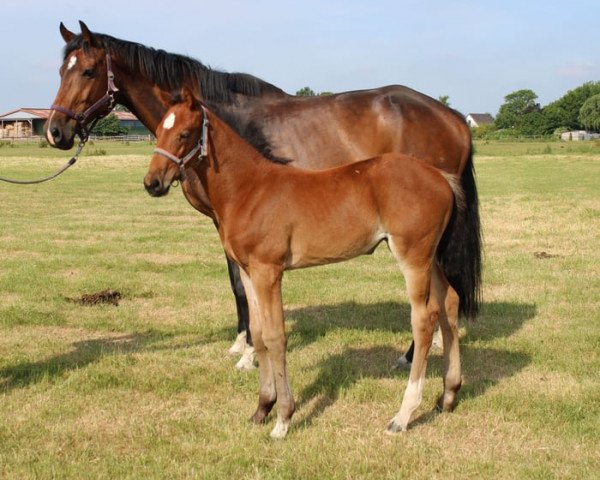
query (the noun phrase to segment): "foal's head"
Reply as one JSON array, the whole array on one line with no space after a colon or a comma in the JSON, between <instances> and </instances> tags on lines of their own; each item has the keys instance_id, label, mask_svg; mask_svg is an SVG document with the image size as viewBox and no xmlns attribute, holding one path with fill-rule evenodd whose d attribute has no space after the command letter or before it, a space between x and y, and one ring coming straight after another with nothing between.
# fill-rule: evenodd
<instances>
[{"instance_id":1,"label":"foal's head","mask_svg":"<svg viewBox=\"0 0 600 480\"><path fill-rule=\"evenodd\" d=\"M149 194L156 197L166 195L173 182L184 179L187 163L196 160L200 154L200 142L202 134L202 125L204 116L200 102L186 86L180 93L174 95L170 107L157 128L157 147L150 163L148 172L144 179L144 185Z\"/></svg>"}]
</instances>

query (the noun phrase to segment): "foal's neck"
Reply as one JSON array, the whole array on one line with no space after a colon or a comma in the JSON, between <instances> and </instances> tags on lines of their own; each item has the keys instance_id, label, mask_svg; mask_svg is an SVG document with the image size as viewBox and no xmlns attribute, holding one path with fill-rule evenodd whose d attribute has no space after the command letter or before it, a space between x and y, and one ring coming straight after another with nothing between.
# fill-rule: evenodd
<instances>
[{"instance_id":1,"label":"foal's neck","mask_svg":"<svg viewBox=\"0 0 600 480\"><path fill-rule=\"evenodd\" d=\"M245 198L259 189L264 181L274 169L286 167L274 164L264 157L229 127L225 122L215 115L208 113L210 124L208 138L208 155L206 160L205 181L205 187L215 208L223 204L228 204L240 198Z\"/></svg>"}]
</instances>

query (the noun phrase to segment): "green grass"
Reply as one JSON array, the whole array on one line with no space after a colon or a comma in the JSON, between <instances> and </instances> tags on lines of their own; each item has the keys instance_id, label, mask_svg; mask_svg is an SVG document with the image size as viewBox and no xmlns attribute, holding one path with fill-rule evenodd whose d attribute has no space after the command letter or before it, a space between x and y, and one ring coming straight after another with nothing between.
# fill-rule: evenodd
<instances>
[{"instance_id":1,"label":"green grass","mask_svg":"<svg viewBox=\"0 0 600 480\"><path fill-rule=\"evenodd\" d=\"M492 145L498 152L478 153L476 160L485 241L484 302L480 320L461 329L463 385L454 414L435 414L432 409L441 388L442 358L438 350L431 353L423 401L408 432L391 437L383 433L388 420L398 411L408 374L390 368L410 341L409 311L399 271L386 249L347 263L287 273L284 284L291 382L298 406L288 438L279 443L267 437L274 423L255 427L247 421L257 402L257 373L238 373L225 353L235 336L235 312L221 247L212 223L193 210L176 188L167 198L151 199L141 186L152 146L102 146L109 154L83 157L71 170L49 184L27 187L0 184L0 479L226 478L235 477L277 479L354 478L597 478L600 474L600 315L600 255L597 247L600 229L600 155L557 151L551 142L552 155L525 154L517 144ZM11 148L0 149L0 176L36 177L61 165L66 152L36 147L13 157ZM123 292L122 304L87 307L68 300L109 288Z\"/></svg>"}]
</instances>

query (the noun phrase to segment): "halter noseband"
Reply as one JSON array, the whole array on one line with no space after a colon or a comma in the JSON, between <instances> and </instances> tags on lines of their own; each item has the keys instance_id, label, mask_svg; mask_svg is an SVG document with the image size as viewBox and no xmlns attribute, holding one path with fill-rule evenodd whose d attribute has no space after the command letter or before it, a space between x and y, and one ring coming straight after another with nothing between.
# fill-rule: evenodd
<instances>
[{"instance_id":1,"label":"halter noseband","mask_svg":"<svg viewBox=\"0 0 600 480\"><path fill-rule=\"evenodd\" d=\"M115 103L114 98L114 94L119 91L114 82L114 73L112 69L112 64L110 55L107 50L106 54L107 72L107 93L82 113L76 113L71 110L61 106L53 104L50 109L62 113L75 120L77 124L77 131L82 141L86 142L90 132L98 121L109 113L112 109ZM102 109L106 109L106 113L96 113Z\"/></svg>"},{"instance_id":2,"label":"halter noseband","mask_svg":"<svg viewBox=\"0 0 600 480\"><path fill-rule=\"evenodd\" d=\"M203 158L207 156L208 131L209 122L206 109L202 104L201 107L203 116L201 136L198 142L191 151L187 153L184 157L180 158L165 150L160 148L155 148L152 152L163 156L174 163L179 167L182 181L186 179L185 168L187 163L197 157L199 158Z\"/></svg>"}]
</instances>

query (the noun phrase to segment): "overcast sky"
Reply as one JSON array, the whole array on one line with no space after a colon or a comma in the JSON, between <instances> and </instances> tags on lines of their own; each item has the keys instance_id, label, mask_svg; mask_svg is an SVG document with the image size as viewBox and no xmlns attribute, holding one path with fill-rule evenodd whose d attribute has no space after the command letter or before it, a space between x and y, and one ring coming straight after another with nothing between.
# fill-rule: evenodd
<instances>
[{"instance_id":1,"label":"overcast sky","mask_svg":"<svg viewBox=\"0 0 600 480\"><path fill-rule=\"evenodd\" d=\"M585 82L600 80L600 0L461 0L331 0L306 0L297 2L281 0L165 0L161 1L113 0L2 1L0 8L0 37L2 44L0 87L0 114L22 107L48 107L54 99L59 83L58 71L64 43L57 28L62 20L70 30L79 32L78 19L85 21L91 30L194 57L213 68L251 73L293 93L306 85L317 91L341 91L371 88L389 84L403 84L432 96L449 95L451 106L465 113L497 113L505 94L527 87L538 94L540 104L545 105Z\"/></svg>"}]
</instances>

